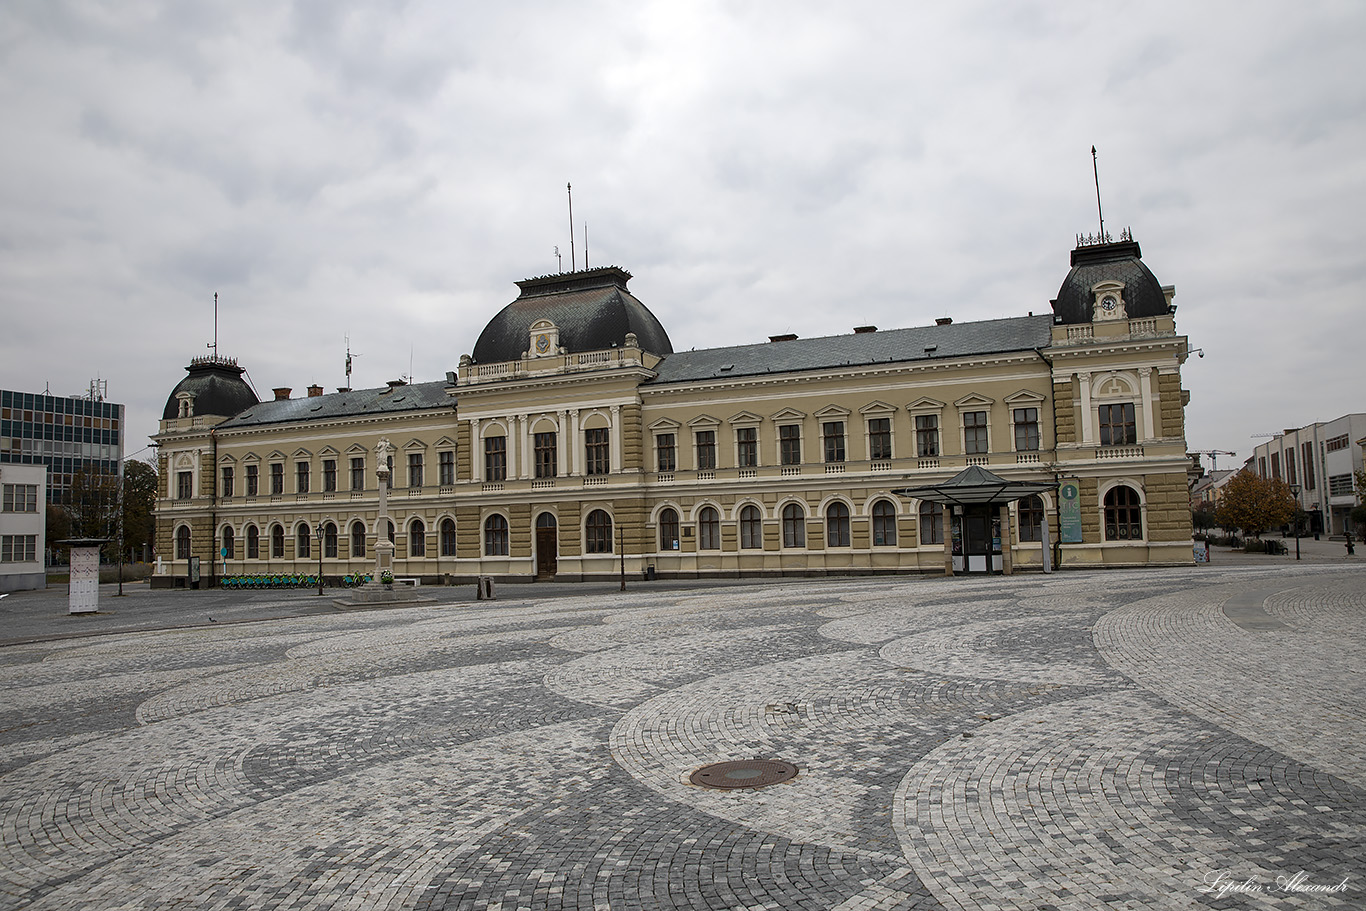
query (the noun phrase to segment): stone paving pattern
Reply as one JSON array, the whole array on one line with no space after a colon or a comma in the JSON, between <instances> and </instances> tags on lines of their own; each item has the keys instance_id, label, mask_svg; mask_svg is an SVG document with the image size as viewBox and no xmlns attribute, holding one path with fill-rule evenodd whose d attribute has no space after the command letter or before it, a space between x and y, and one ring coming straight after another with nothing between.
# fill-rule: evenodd
<instances>
[{"instance_id":1,"label":"stone paving pattern","mask_svg":"<svg viewBox=\"0 0 1366 911\"><path fill-rule=\"evenodd\" d=\"M1366 899L1366 572L1354 565L1278 565L975 578L852 579L666 588L636 584L626 593L569 586L524 587L500 602L453 602L450 590L432 589L440 604L336 613L276 593L213 595L219 616L247 615L266 603L293 617L45 640L0 646L0 907L18 909L787 909L970 909L1363 908ZM712 762L758 758L787 759L802 770L794 780L755 790L711 790L688 783L693 770ZM202 593L152 592L167 626ZM1277 883L1296 882L1336 891L1285 891Z\"/></svg>"}]
</instances>

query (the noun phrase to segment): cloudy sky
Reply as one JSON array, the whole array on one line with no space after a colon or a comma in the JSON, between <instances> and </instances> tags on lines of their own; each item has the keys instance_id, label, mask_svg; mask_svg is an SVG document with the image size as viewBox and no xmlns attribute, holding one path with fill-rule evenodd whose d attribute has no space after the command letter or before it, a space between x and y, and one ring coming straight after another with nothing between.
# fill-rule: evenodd
<instances>
[{"instance_id":1,"label":"cloudy sky","mask_svg":"<svg viewBox=\"0 0 1366 911\"><path fill-rule=\"evenodd\" d=\"M577 262L610 264L633 271L632 290L661 318L678 350L763 341L769 334L831 335L865 323L890 328L1045 312L1067 272L1075 235L1098 227L1090 148L1097 147L1107 229L1131 227L1159 281L1177 286L1178 328L1208 356L1187 362L1189 446L1249 453L1253 435L1366 409L1360 357L1366 333L1366 65L1366 3L860 2L649 2L192 2L9 0L0 7L0 301L0 387L75 395L98 375L129 412L128 453L142 448L184 366L214 340L213 297L219 293L218 351L240 360L263 397L275 386L342 385L348 334L359 388L399 377L438 380L469 351L487 319L516 296L514 281L571 265L565 183L573 182Z\"/></svg>"}]
</instances>

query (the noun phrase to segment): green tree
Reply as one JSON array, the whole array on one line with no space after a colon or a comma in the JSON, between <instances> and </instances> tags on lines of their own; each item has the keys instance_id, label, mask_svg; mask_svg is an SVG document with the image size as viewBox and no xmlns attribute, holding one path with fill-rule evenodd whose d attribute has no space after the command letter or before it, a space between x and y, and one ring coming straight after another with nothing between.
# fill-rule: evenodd
<instances>
[{"instance_id":1,"label":"green tree","mask_svg":"<svg viewBox=\"0 0 1366 911\"><path fill-rule=\"evenodd\" d=\"M1246 536L1260 537L1266 530L1287 524L1295 512L1296 502L1288 484L1278 479L1264 478L1250 470L1244 469L1227 482L1217 514L1220 526L1241 530Z\"/></svg>"},{"instance_id":2,"label":"green tree","mask_svg":"<svg viewBox=\"0 0 1366 911\"><path fill-rule=\"evenodd\" d=\"M155 466L148 462L132 460L124 462L123 496L123 535L125 552L131 551L140 555L145 546L149 552L154 546L155 527L154 508L157 495L158 478Z\"/></svg>"},{"instance_id":3,"label":"green tree","mask_svg":"<svg viewBox=\"0 0 1366 911\"><path fill-rule=\"evenodd\" d=\"M57 546L56 542L71 537L71 524L70 517L64 506L53 504L46 505L45 538L47 546L54 549L60 556L54 556L54 562L64 562L66 548Z\"/></svg>"}]
</instances>

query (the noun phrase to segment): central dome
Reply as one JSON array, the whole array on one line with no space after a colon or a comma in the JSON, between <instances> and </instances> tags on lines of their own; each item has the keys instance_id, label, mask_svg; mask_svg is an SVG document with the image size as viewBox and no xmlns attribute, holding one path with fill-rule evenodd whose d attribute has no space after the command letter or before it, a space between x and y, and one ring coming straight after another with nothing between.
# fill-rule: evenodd
<instances>
[{"instance_id":1,"label":"central dome","mask_svg":"<svg viewBox=\"0 0 1366 911\"><path fill-rule=\"evenodd\" d=\"M550 320L559 328L559 344L572 353L624 346L627 333L635 333L640 348L658 355L672 354L672 346L664 328L650 310L627 290L630 273L618 267L607 267L548 276L516 282L521 295L491 319L476 342L472 356L476 363L491 363L518 360L528 351L531 325L540 319Z\"/></svg>"}]
</instances>

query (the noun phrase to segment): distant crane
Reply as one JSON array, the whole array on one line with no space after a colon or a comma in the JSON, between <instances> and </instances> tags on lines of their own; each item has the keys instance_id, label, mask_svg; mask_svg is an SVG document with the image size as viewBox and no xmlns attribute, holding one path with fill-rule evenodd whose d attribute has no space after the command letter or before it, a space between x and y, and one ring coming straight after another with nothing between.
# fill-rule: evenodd
<instances>
[{"instance_id":1,"label":"distant crane","mask_svg":"<svg viewBox=\"0 0 1366 911\"><path fill-rule=\"evenodd\" d=\"M1211 450L1191 450L1192 454L1203 455L1211 458L1212 466L1212 471L1217 471L1217 459L1219 455L1236 456L1236 453L1231 451Z\"/></svg>"}]
</instances>

